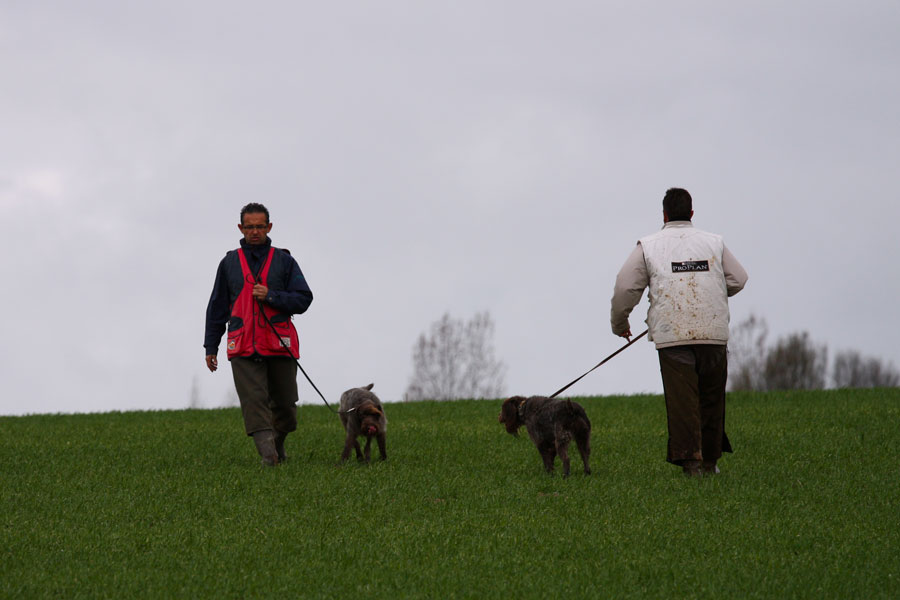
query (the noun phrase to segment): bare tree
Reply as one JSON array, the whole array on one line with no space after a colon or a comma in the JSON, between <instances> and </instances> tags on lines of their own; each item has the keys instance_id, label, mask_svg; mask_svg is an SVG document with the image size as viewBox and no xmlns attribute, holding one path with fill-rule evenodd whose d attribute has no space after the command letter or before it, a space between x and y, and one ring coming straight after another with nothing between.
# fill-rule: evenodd
<instances>
[{"instance_id":1,"label":"bare tree","mask_svg":"<svg viewBox=\"0 0 900 600\"><path fill-rule=\"evenodd\" d=\"M421 334L413 348L413 374L405 395L405 400L420 400L424 399L443 400L463 398L498 398L504 393L505 365L494 357L493 342L494 324L488 312L476 313L468 322L451 318L448 313L431 325L430 335Z\"/></svg>"},{"instance_id":2,"label":"bare tree","mask_svg":"<svg viewBox=\"0 0 900 600\"><path fill-rule=\"evenodd\" d=\"M767 351L766 346L766 340L768 333L768 326L765 320L752 315L731 329L728 343L728 358L729 386L731 390L760 390L764 388L764 369Z\"/></svg>"},{"instance_id":3,"label":"bare tree","mask_svg":"<svg viewBox=\"0 0 900 600\"><path fill-rule=\"evenodd\" d=\"M816 345L811 342L807 332L791 334L779 340L767 354L763 371L765 390L811 389L821 389L825 387L827 366L827 349L825 345Z\"/></svg>"},{"instance_id":4,"label":"bare tree","mask_svg":"<svg viewBox=\"0 0 900 600\"><path fill-rule=\"evenodd\" d=\"M767 348L768 325L764 319L751 315L732 329L728 345L729 353L729 388L733 390L824 389L828 379L827 346L813 344L806 332L792 334L779 340L773 348ZM830 375L835 388L886 387L900 387L900 374L893 365L871 357L864 358L857 351L845 351L836 355Z\"/></svg>"},{"instance_id":5,"label":"bare tree","mask_svg":"<svg viewBox=\"0 0 900 600\"><path fill-rule=\"evenodd\" d=\"M845 351L837 354L834 361L832 377L836 388L862 388L885 387L900 387L900 374L891 363L886 364L877 358L871 357L863 358L858 351Z\"/></svg>"}]
</instances>

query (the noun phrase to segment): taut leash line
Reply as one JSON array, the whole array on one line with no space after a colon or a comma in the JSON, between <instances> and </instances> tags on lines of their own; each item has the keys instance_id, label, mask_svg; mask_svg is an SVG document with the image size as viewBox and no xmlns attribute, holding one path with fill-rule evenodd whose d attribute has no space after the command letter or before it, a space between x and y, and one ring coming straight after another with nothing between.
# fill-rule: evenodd
<instances>
[{"instance_id":1,"label":"taut leash line","mask_svg":"<svg viewBox=\"0 0 900 600\"><path fill-rule=\"evenodd\" d=\"M336 414L341 414L341 412L333 408L327 401L324 396L312 380L300 363L299 358L294 356L290 349L285 343L281 336L276 329L274 325L265 313L263 309L263 304L261 300L257 300L261 314L266 322L270 327L288 354L295 362L302 373L312 387L318 394L329 410Z\"/></svg>"},{"instance_id":2,"label":"taut leash line","mask_svg":"<svg viewBox=\"0 0 900 600\"><path fill-rule=\"evenodd\" d=\"M329 410L336 414L341 414L341 411L335 410L327 401L324 396L311 379L302 366L299 361L299 349L298 347L298 356L296 358L265 312L262 300L257 299L258 306L262 317L272 330L276 337L290 357L294 360L300 370L309 383L318 394ZM265 265L265 261L260 266L255 276L248 274L252 281L245 278L245 280L255 284L259 284L259 277Z\"/></svg>"},{"instance_id":3,"label":"taut leash line","mask_svg":"<svg viewBox=\"0 0 900 600\"><path fill-rule=\"evenodd\" d=\"M551 395L549 398L554 398L567 389L579 381L594 370L598 368L617 355L626 349L649 332L646 330L635 337L622 347L614 352L592 368Z\"/></svg>"},{"instance_id":4,"label":"taut leash line","mask_svg":"<svg viewBox=\"0 0 900 600\"><path fill-rule=\"evenodd\" d=\"M335 410L327 401L324 396L312 380L300 363L298 357L295 357L280 335L271 321L263 310L262 301L257 299L260 307L260 312L277 337L288 354L295 362L302 373L312 387L318 394L329 410L336 414L341 414L341 411Z\"/></svg>"}]
</instances>

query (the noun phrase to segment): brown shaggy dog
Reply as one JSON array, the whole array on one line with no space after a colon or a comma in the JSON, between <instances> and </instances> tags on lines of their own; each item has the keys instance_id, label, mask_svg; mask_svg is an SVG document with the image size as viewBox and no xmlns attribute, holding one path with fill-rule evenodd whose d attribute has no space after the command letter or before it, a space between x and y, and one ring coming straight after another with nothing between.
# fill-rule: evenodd
<instances>
[{"instance_id":1,"label":"brown shaggy dog","mask_svg":"<svg viewBox=\"0 0 900 600\"><path fill-rule=\"evenodd\" d=\"M340 458L341 464L348 459L352 448L356 451L357 460L370 462L370 449L372 438L376 439L379 448L381 460L386 460L385 437L387 420L381 402L371 390L375 384L370 384L364 387L350 389L343 393L340 399L340 418L346 432L345 446ZM362 434L367 438L363 452L356 438Z\"/></svg>"},{"instance_id":2,"label":"brown shaggy dog","mask_svg":"<svg viewBox=\"0 0 900 600\"><path fill-rule=\"evenodd\" d=\"M519 427L524 426L542 457L546 471L552 474L556 454L560 456L563 465L564 477L570 474L570 462L567 450L569 442L574 438L583 462L585 475L591 473L589 465L591 424L582 406L575 402L564 399L552 399L540 396L534 396L527 398L517 396L504 400L499 417L499 422L504 424L508 433L517 436Z\"/></svg>"}]
</instances>

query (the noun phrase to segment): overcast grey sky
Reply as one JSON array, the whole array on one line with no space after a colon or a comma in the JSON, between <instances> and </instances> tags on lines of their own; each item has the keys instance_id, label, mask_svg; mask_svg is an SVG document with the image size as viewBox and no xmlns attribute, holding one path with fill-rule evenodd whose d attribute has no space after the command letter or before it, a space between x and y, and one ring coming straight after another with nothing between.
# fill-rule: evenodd
<instances>
[{"instance_id":1,"label":"overcast grey sky","mask_svg":"<svg viewBox=\"0 0 900 600\"><path fill-rule=\"evenodd\" d=\"M309 312L296 318L304 365L331 402L345 389L372 382L384 401L400 400L409 380L414 340L445 312L462 319L487 309L496 323L496 353L508 365L507 392L548 395L621 345L609 327L609 302L616 273L638 238L659 229L665 188L684 186L694 195L695 226L720 233L751 276L747 288L731 302L733 324L754 313L768 320L773 338L803 329L833 352L850 348L900 365L897 172L900 161L900 2L831 2L414 2L20 2L0 0L0 196L8 251L0 269L4 284L0 414L178 408L187 406L194 381L203 407L221 406L233 392L229 367L211 375L203 366L204 313L219 259L238 244L238 212L245 202L261 201L271 210L273 244L292 250L316 295ZM569 390L574 394L662 392L653 345L643 340ZM642 331L647 296L632 316L632 330ZM319 402L301 376L302 401Z\"/></svg>"}]
</instances>

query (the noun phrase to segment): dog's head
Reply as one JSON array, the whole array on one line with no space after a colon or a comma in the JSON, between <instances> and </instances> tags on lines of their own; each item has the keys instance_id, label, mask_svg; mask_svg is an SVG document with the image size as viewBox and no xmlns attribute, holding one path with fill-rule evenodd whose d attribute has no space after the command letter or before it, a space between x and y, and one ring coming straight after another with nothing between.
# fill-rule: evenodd
<instances>
[{"instance_id":1,"label":"dog's head","mask_svg":"<svg viewBox=\"0 0 900 600\"><path fill-rule=\"evenodd\" d=\"M365 401L358 406L357 410L360 420L360 431L363 435L370 436L376 435L384 432L385 418L383 409L379 406L370 401Z\"/></svg>"},{"instance_id":2,"label":"dog's head","mask_svg":"<svg viewBox=\"0 0 900 600\"><path fill-rule=\"evenodd\" d=\"M516 396L508 399L503 402L499 416L498 421L504 425L508 433L513 435L517 435L518 430L524 423L520 415L520 409L524 404L526 399L520 396Z\"/></svg>"}]
</instances>

